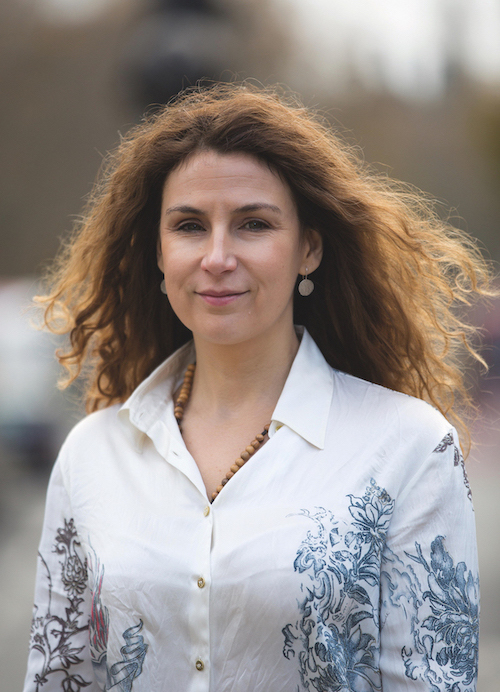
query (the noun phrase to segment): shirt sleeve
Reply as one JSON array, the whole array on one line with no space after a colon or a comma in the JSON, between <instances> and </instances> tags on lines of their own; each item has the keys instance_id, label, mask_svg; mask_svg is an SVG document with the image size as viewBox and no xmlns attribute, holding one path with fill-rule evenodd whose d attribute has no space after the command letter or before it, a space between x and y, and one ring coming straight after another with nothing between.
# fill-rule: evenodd
<instances>
[{"instance_id":1,"label":"shirt sleeve","mask_svg":"<svg viewBox=\"0 0 500 692\"><path fill-rule=\"evenodd\" d=\"M27 673L23 692L79 692L83 689L89 692L95 692L99 689L94 680L89 650L89 630L90 598L88 586L87 563L82 551L72 512L68 495L64 486L59 460L54 467L48 488L44 522L38 557L34 605Z\"/></svg>"},{"instance_id":2,"label":"shirt sleeve","mask_svg":"<svg viewBox=\"0 0 500 692\"><path fill-rule=\"evenodd\" d=\"M455 431L452 430L441 440L398 498L387 537L382 566L380 612L381 639L380 662L384 692L398 692L402 690L472 692L476 689L479 628L479 585L475 525L470 489Z\"/></svg>"}]
</instances>

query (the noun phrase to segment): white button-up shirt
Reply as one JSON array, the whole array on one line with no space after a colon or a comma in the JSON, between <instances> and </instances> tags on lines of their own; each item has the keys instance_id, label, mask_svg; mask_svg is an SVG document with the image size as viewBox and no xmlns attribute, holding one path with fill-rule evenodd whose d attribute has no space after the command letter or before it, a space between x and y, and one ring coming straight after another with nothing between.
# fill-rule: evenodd
<instances>
[{"instance_id":1,"label":"white button-up shirt","mask_svg":"<svg viewBox=\"0 0 500 692\"><path fill-rule=\"evenodd\" d=\"M173 414L172 394L180 384L186 365L194 360L193 345L184 346L151 374L125 402L88 416L73 429L63 447L51 477L40 551L30 655L24 692L116 690L122 692L258 692L334 691L475 690L478 642L478 581L473 511L459 447L452 427L436 410L421 401L331 369L306 331L273 416L268 440L234 476L210 505L199 469L186 448Z\"/></svg>"}]
</instances>

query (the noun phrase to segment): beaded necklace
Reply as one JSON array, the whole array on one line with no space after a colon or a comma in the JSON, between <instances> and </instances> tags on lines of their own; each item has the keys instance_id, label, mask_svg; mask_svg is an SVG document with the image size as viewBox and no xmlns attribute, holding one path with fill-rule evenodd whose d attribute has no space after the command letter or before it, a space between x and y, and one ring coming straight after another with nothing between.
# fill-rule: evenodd
<instances>
[{"instance_id":1,"label":"beaded necklace","mask_svg":"<svg viewBox=\"0 0 500 692\"><path fill-rule=\"evenodd\" d=\"M226 475L213 493L211 502L213 502L224 486L235 474L262 445L266 440L270 424L267 424L261 433L257 435L241 453L230 468ZM174 415L182 433L181 423L183 418L185 407L190 397L196 364L190 364L187 368L184 377L184 379L174 406Z\"/></svg>"}]
</instances>

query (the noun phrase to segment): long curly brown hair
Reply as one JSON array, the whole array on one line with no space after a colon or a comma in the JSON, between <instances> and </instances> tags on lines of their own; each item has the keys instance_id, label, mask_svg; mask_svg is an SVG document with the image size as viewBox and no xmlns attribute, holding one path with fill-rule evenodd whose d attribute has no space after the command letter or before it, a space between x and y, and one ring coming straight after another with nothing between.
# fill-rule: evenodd
<instances>
[{"instance_id":1,"label":"long curly brown hair","mask_svg":"<svg viewBox=\"0 0 500 692\"><path fill-rule=\"evenodd\" d=\"M47 278L47 293L35 300L44 307L44 323L52 332L69 334L69 347L57 354L66 371L63 388L82 375L86 383L86 405L89 412L124 400L154 368L191 337L159 290L161 278L156 255L162 188L169 173L192 153L201 150L248 153L267 163L289 185L296 202L302 229L317 229L323 240L323 260L314 275L316 289L309 298L295 297L295 321L306 326L327 360L334 368L428 401L464 430L462 423L471 403L464 381L463 354L481 361L475 345L476 330L465 322L461 309L479 295L492 295L490 269L472 240L439 218L431 201L416 191L370 170L354 148L347 146L329 127L326 121L277 89L225 84L188 90L132 130L108 157L82 217L69 241L64 245Z\"/></svg>"}]
</instances>

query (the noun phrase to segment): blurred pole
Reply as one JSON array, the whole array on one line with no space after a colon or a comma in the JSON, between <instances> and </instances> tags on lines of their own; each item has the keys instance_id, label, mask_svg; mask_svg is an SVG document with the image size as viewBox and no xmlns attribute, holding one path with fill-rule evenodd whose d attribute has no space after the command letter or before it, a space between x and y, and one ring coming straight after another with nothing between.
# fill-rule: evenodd
<instances>
[{"instance_id":1,"label":"blurred pole","mask_svg":"<svg viewBox=\"0 0 500 692\"><path fill-rule=\"evenodd\" d=\"M123 82L134 105L142 113L149 105L165 103L182 89L188 86L216 80L230 79L232 75L228 70L234 63L235 48L237 44L235 28L227 10L210 0L156 0L151 10L139 20L125 47L122 65Z\"/></svg>"}]
</instances>

